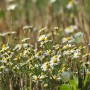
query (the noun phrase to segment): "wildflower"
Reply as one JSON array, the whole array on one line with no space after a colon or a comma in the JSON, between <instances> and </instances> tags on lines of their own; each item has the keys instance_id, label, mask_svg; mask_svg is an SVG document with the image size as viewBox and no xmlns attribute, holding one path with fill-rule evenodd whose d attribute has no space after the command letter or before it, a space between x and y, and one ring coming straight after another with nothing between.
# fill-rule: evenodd
<instances>
[{"instance_id":1,"label":"wildflower","mask_svg":"<svg viewBox=\"0 0 90 90\"><path fill-rule=\"evenodd\" d=\"M2 46L2 50L0 52L1 52L5 51L9 49L9 46L3 45Z\"/></svg>"},{"instance_id":2,"label":"wildflower","mask_svg":"<svg viewBox=\"0 0 90 90\"><path fill-rule=\"evenodd\" d=\"M36 58L40 58L40 56L41 56L43 52L41 51L40 51L36 53L35 56Z\"/></svg>"},{"instance_id":3,"label":"wildflower","mask_svg":"<svg viewBox=\"0 0 90 90\"><path fill-rule=\"evenodd\" d=\"M22 44L17 44L13 50L17 50L18 51L22 48Z\"/></svg>"},{"instance_id":4,"label":"wildflower","mask_svg":"<svg viewBox=\"0 0 90 90\"><path fill-rule=\"evenodd\" d=\"M70 50L67 50L63 52L64 57L66 55L70 55L70 53L71 55Z\"/></svg>"},{"instance_id":5,"label":"wildflower","mask_svg":"<svg viewBox=\"0 0 90 90\"><path fill-rule=\"evenodd\" d=\"M45 54L47 55L51 55L52 51L51 50L47 50Z\"/></svg>"},{"instance_id":6,"label":"wildflower","mask_svg":"<svg viewBox=\"0 0 90 90\"><path fill-rule=\"evenodd\" d=\"M63 46L63 49L67 49L71 47L71 44L66 44L68 45Z\"/></svg>"},{"instance_id":7,"label":"wildflower","mask_svg":"<svg viewBox=\"0 0 90 90\"><path fill-rule=\"evenodd\" d=\"M63 38L62 41L64 43L72 39L69 37L65 38Z\"/></svg>"},{"instance_id":8,"label":"wildflower","mask_svg":"<svg viewBox=\"0 0 90 90\"><path fill-rule=\"evenodd\" d=\"M25 38L21 41L24 42L25 42L29 40L31 38Z\"/></svg>"},{"instance_id":9,"label":"wildflower","mask_svg":"<svg viewBox=\"0 0 90 90\"><path fill-rule=\"evenodd\" d=\"M80 57L80 52L75 52L73 57L76 58Z\"/></svg>"},{"instance_id":10,"label":"wildflower","mask_svg":"<svg viewBox=\"0 0 90 90\"><path fill-rule=\"evenodd\" d=\"M7 9L8 10L15 10L17 6L17 4L12 4L8 6Z\"/></svg>"},{"instance_id":11,"label":"wildflower","mask_svg":"<svg viewBox=\"0 0 90 90\"><path fill-rule=\"evenodd\" d=\"M65 32L68 34L73 32L78 29L76 25L72 25L68 27L65 29Z\"/></svg>"},{"instance_id":12,"label":"wildflower","mask_svg":"<svg viewBox=\"0 0 90 90\"><path fill-rule=\"evenodd\" d=\"M49 69L50 67L49 62L45 62L41 67L43 71L45 71Z\"/></svg>"},{"instance_id":13,"label":"wildflower","mask_svg":"<svg viewBox=\"0 0 90 90\"><path fill-rule=\"evenodd\" d=\"M16 34L16 32L7 32L7 35L12 35Z\"/></svg>"},{"instance_id":14,"label":"wildflower","mask_svg":"<svg viewBox=\"0 0 90 90\"><path fill-rule=\"evenodd\" d=\"M69 1L69 2L66 7L68 9L69 9L73 8L74 4L73 0Z\"/></svg>"},{"instance_id":15,"label":"wildflower","mask_svg":"<svg viewBox=\"0 0 90 90\"><path fill-rule=\"evenodd\" d=\"M0 66L0 70L6 69L5 68L5 66Z\"/></svg>"},{"instance_id":16,"label":"wildflower","mask_svg":"<svg viewBox=\"0 0 90 90\"><path fill-rule=\"evenodd\" d=\"M76 51L73 49L71 49L70 52L72 54Z\"/></svg>"},{"instance_id":17,"label":"wildflower","mask_svg":"<svg viewBox=\"0 0 90 90\"><path fill-rule=\"evenodd\" d=\"M30 26L27 25L23 27L23 30L29 30L33 28L34 27Z\"/></svg>"},{"instance_id":18,"label":"wildflower","mask_svg":"<svg viewBox=\"0 0 90 90\"><path fill-rule=\"evenodd\" d=\"M55 76L54 74L53 79L55 79L56 81L57 77L56 74Z\"/></svg>"},{"instance_id":19,"label":"wildflower","mask_svg":"<svg viewBox=\"0 0 90 90\"><path fill-rule=\"evenodd\" d=\"M0 33L0 36L4 37L5 36L9 34L6 32L2 33Z\"/></svg>"},{"instance_id":20,"label":"wildflower","mask_svg":"<svg viewBox=\"0 0 90 90\"><path fill-rule=\"evenodd\" d=\"M53 47L57 50L61 47L59 46L61 45L57 44Z\"/></svg>"},{"instance_id":21,"label":"wildflower","mask_svg":"<svg viewBox=\"0 0 90 90\"><path fill-rule=\"evenodd\" d=\"M46 35L41 35L38 39L39 42L48 42L48 36Z\"/></svg>"},{"instance_id":22,"label":"wildflower","mask_svg":"<svg viewBox=\"0 0 90 90\"><path fill-rule=\"evenodd\" d=\"M44 87L48 87L48 84L46 83L45 82Z\"/></svg>"},{"instance_id":23,"label":"wildflower","mask_svg":"<svg viewBox=\"0 0 90 90\"><path fill-rule=\"evenodd\" d=\"M19 53L19 56L22 57L23 57L23 53Z\"/></svg>"},{"instance_id":24,"label":"wildflower","mask_svg":"<svg viewBox=\"0 0 90 90\"><path fill-rule=\"evenodd\" d=\"M39 76L34 75L33 78L36 82L37 81L39 80Z\"/></svg>"},{"instance_id":25,"label":"wildflower","mask_svg":"<svg viewBox=\"0 0 90 90\"><path fill-rule=\"evenodd\" d=\"M15 61L19 60L19 56L17 55L14 59Z\"/></svg>"},{"instance_id":26,"label":"wildflower","mask_svg":"<svg viewBox=\"0 0 90 90\"><path fill-rule=\"evenodd\" d=\"M66 67L64 66L61 71L63 72L66 71Z\"/></svg>"},{"instance_id":27,"label":"wildflower","mask_svg":"<svg viewBox=\"0 0 90 90\"><path fill-rule=\"evenodd\" d=\"M41 29L40 28L39 33L40 33L46 30L48 28L46 27L45 27Z\"/></svg>"},{"instance_id":28,"label":"wildflower","mask_svg":"<svg viewBox=\"0 0 90 90\"><path fill-rule=\"evenodd\" d=\"M60 62L60 55L55 55L51 58L50 65L52 67L52 69L54 65L58 65Z\"/></svg>"},{"instance_id":29,"label":"wildflower","mask_svg":"<svg viewBox=\"0 0 90 90\"><path fill-rule=\"evenodd\" d=\"M66 37L68 38L63 38L62 41L64 43L69 42L67 43L72 43L76 40L72 37Z\"/></svg>"},{"instance_id":30,"label":"wildflower","mask_svg":"<svg viewBox=\"0 0 90 90\"><path fill-rule=\"evenodd\" d=\"M25 48L29 46L29 44L28 43L24 43L23 46Z\"/></svg>"},{"instance_id":31,"label":"wildflower","mask_svg":"<svg viewBox=\"0 0 90 90\"><path fill-rule=\"evenodd\" d=\"M41 73L40 79L45 79L47 76L46 75Z\"/></svg>"}]
</instances>

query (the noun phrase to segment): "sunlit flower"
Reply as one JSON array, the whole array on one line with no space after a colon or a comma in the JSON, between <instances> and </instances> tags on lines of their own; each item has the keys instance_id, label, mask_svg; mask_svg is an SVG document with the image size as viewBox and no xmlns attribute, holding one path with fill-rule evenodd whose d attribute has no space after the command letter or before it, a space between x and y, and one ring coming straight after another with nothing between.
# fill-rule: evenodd
<instances>
[{"instance_id":1,"label":"sunlit flower","mask_svg":"<svg viewBox=\"0 0 90 90\"><path fill-rule=\"evenodd\" d=\"M43 51L38 51L35 55L36 58L40 58L41 54L42 56Z\"/></svg>"},{"instance_id":2,"label":"sunlit flower","mask_svg":"<svg viewBox=\"0 0 90 90\"><path fill-rule=\"evenodd\" d=\"M17 4L12 4L8 6L7 9L8 10L15 10L17 6Z\"/></svg>"},{"instance_id":3,"label":"sunlit flower","mask_svg":"<svg viewBox=\"0 0 90 90\"><path fill-rule=\"evenodd\" d=\"M72 26L68 26L65 30L65 32L68 33L66 34L71 33L78 29L76 25L70 25Z\"/></svg>"},{"instance_id":4,"label":"sunlit flower","mask_svg":"<svg viewBox=\"0 0 90 90\"><path fill-rule=\"evenodd\" d=\"M71 47L73 45L70 44L66 44L68 45L64 45L63 48L63 49L67 49Z\"/></svg>"},{"instance_id":5,"label":"sunlit flower","mask_svg":"<svg viewBox=\"0 0 90 90\"><path fill-rule=\"evenodd\" d=\"M59 44L54 45L56 46L52 46L57 50L61 47L60 46Z\"/></svg>"},{"instance_id":6,"label":"sunlit flower","mask_svg":"<svg viewBox=\"0 0 90 90\"><path fill-rule=\"evenodd\" d=\"M70 55L71 54L69 50L67 50L63 52L64 57L66 55Z\"/></svg>"},{"instance_id":7,"label":"sunlit flower","mask_svg":"<svg viewBox=\"0 0 90 90\"><path fill-rule=\"evenodd\" d=\"M71 43L75 42L75 39L73 37L66 37L68 38L63 38L62 41L64 43L69 42L67 43Z\"/></svg>"},{"instance_id":8,"label":"sunlit flower","mask_svg":"<svg viewBox=\"0 0 90 90\"><path fill-rule=\"evenodd\" d=\"M39 76L34 75L33 77L34 81L38 81L40 79Z\"/></svg>"},{"instance_id":9,"label":"sunlit flower","mask_svg":"<svg viewBox=\"0 0 90 90\"><path fill-rule=\"evenodd\" d=\"M66 7L68 9L74 8L73 7L74 5L74 1L72 0L70 0Z\"/></svg>"},{"instance_id":10,"label":"sunlit flower","mask_svg":"<svg viewBox=\"0 0 90 90\"><path fill-rule=\"evenodd\" d=\"M9 46L7 45L2 45L2 48L0 52L3 52L9 49Z\"/></svg>"},{"instance_id":11,"label":"sunlit flower","mask_svg":"<svg viewBox=\"0 0 90 90\"><path fill-rule=\"evenodd\" d=\"M47 55L51 55L52 51L50 50L48 50L44 53Z\"/></svg>"},{"instance_id":12,"label":"sunlit flower","mask_svg":"<svg viewBox=\"0 0 90 90\"><path fill-rule=\"evenodd\" d=\"M17 50L17 51L21 49L22 48L22 44L17 44L13 50Z\"/></svg>"},{"instance_id":13,"label":"sunlit flower","mask_svg":"<svg viewBox=\"0 0 90 90\"><path fill-rule=\"evenodd\" d=\"M75 52L73 57L76 58L80 57L81 52L80 54L80 52Z\"/></svg>"},{"instance_id":14,"label":"sunlit flower","mask_svg":"<svg viewBox=\"0 0 90 90\"><path fill-rule=\"evenodd\" d=\"M24 42L25 42L29 40L31 38L25 38L21 41Z\"/></svg>"},{"instance_id":15,"label":"sunlit flower","mask_svg":"<svg viewBox=\"0 0 90 90\"><path fill-rule=\"evenodd\" d=\"M56 74L55 76L54 74L53 79L55 79L56 81L57 77Z\"/></svg>"},{"instance_id":16,"label":"sunlit flower","mask_svg":"<svg viewBox=\"0 0 90 90\"><path fill-rule=\"evenodd\" d=\"M50 65L52 67L52 69L54 65L58 65L60 62L60 55L55 55L51 58Z\"/></svg>"},{"instance_id":17,"label":"sunlit flower","mask_svg":"<svg viewBox=\"0 0 90 90\"><path fill-rule=\"evenodd\" d=\"M47 76L45 74L41 74L40 77L40 79L45 79Z\"/></svg>"},{"instance_id":18,"label":"sunlit flower","mask_svg":"<svg viewBox=\"0 0 90 90\"><path fill-rule=\"evenodd\" d=\"M43 42L41 41L46 42L48 41L48 36L46 35L41 35L38 39L38 41Z\"/></svg>"},{"instance_id":19,"label":"sunlit flower","mask_svg":"<svg viewBox=\"0 0 90 90\"><path fill-rule=\"evenodd\" d=\"M66 37L68 38L63 38L62 41L64 43L72 39L70 38L72 37Z\"/></svg>"},{"instance_id":20,"label":"sunlit flower","mask_svg":"<svg viewBox=\"0 0 90 90\"><path fill-rule=\"evenodd\" d=\"M29 46L29 44L28 43L24 43L22 46L25 48Z\"/></svg>"},{"instance_id":21,"label":"sunlit flower","mask_svg":"<svg viewBox=\"0 0 90 90\"><path fill-rule=\"evenodd\" d=\"M45 62L41 67L43 71L45 71L49 69L50 67L50 66L49 62Z\"/></svg>"}]
</instances>

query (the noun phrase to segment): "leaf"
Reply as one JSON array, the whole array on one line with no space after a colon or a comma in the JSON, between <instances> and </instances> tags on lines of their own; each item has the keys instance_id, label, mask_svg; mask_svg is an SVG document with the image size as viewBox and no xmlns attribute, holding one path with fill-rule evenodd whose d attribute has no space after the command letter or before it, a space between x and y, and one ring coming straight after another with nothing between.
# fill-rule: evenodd
<instances>
[{"instance_id":1,"label":"leaf","mask_svg":"<svg viewBox=\"0 0 90 90\"><path fill-rule=\"evenodd\" d=\"M85 87L88 79L88 75L87 74L84 81L84 85Z\"/></svg>"},{"instance_id":2,"label":"leaf","mask_svg":"<svg viewBox=\"0 0 90 90\"><path fill-rule=\"evenodd\" d=\"M5 15L4 11L0 11L0 18L3 18Z\"/></svg>"},{"instance_id":3,"label":"leaf","mask_svg":"<svg viewBox=\"0 0 90 90\"><path fill-rule=\"evenodd\" d=\"M78 85L78 78L75 76L73 76L73 78L76 84Z\"/></svg>"},{"instance_id":4,"label":"leaf","mask_svg":"<svg viewBox=\"0 0 90 90\"><path fill-rule=\"evenodd\" d=\"M60 90L71 90L70 86L66 84L62 84L64 85L60 86Z\"/></svg>"},{"instance_id":5,"label":"leaf","mask_svg":"<svg viewBox=\"0 0 90 90\"><path fill-rule=\"evenodd\" d=\"M77 85L75 81L74 80L70 80L69 82L72 86L74 89L75 90L77 90Z\"/></svg>"}]
</instances>

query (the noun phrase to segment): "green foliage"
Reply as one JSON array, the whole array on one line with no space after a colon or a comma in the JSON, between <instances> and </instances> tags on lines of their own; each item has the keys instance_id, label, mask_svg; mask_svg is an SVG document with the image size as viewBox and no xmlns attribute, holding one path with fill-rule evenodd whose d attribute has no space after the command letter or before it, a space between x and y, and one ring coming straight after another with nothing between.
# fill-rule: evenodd
<instances>
[{"instance_id":1,"label":"green foliage","mask_svg":"<svg viewBox=\"0 0 90 90\"><path fill-rule=\"evenodd\" d=\"M46 9L44 8L46 8L48 4L48 0L43 0L43 3L42 0L37 0L36 3L37 8L42 11Z\"/></svg>"},{"instance_id":2,"label":"green foliage","mask_svg":"<svg viewBox=\"0 0 90 90\"><path fill-rule=\"evenodd\" d=\"M4 11L0 11L0 18L3 18L5 15Z\"/></svg>"},{"instance_id":3,"label":"green foliage","mask_svg":"<svg viewBox=\"0 0 90 90\"><path fill-rule=\"evenodd\" d=\"M60 86L60 90L71 90L71 89L70 85L66 84L64 84Z\"/></svg>"}]
</instances>

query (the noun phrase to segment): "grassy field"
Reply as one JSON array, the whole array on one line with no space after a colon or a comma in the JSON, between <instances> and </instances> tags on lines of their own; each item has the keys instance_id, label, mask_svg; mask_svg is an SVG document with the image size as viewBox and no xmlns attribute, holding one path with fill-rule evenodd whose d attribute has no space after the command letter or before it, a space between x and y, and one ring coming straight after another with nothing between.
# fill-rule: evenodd
<instances>
[{"instance_id":1,"label":"grassy field","mask_svg":"<svg viewBox=\"0 0 90 90\"><path fill-rule=\"evenodd\" d=\"M0 90L90 90L90 0L0 0Z\"/></svg>"}]
</instances>

